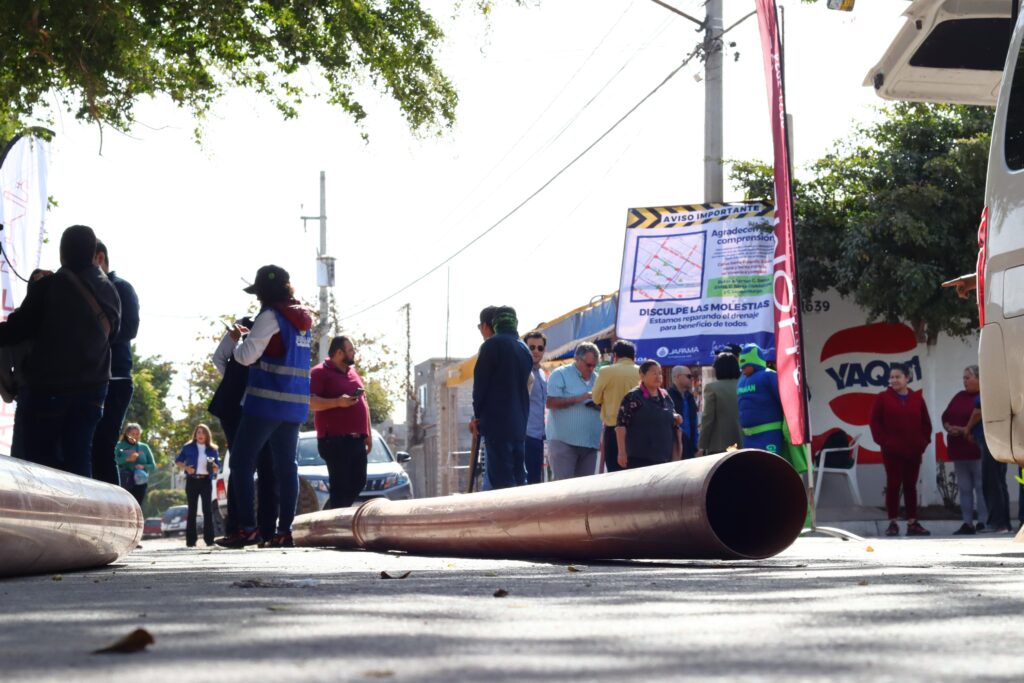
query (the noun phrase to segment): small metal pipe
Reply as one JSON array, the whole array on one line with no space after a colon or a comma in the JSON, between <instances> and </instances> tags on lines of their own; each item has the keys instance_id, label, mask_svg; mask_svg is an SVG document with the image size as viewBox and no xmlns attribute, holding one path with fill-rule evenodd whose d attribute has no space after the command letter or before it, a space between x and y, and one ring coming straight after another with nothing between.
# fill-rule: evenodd
<instances>
[{"instance_id":1,"label":"small metal pipe","mask_svg":"<svg viewBox=\"0 0 1024 683\"><path fill-rule=\"evenodd\" d=\"M372 500L359 507L323 511L297 517L292 529L295 545L471 557L597 559L681 559L686 558L761 559L780 553L796 539L803 526L808 503L801 478L785 460L763 451L743 450L655 466L528 486L455 496L404 501Z\"/></svg>"},{"instance_id":2,"label":"small metal pipe","mask_svg":"<svg viewBox=\"0 0 1024 683\"><path fill-rule=\"evenodd\" d=\"M136 548L142 533L143 514L132 495L122 488L6 456L0 456L0 577L75 570L106 565Z\"/></svg>"}]
</instances>

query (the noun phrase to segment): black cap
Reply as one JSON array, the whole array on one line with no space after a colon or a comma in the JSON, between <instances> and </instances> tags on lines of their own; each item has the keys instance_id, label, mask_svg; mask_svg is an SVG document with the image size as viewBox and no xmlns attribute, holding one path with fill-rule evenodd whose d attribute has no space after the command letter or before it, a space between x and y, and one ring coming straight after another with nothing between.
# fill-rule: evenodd
<instances>
[{"instance_id":1,"label":"black cap","mask_svg":"<svg viewBox=\"0 0 1024 683\"><path fill-rule=\"evenodd\" d=\"M290 283L290 277L287 271L280 267L275 265L267 265L259 268L256 275L254 283L243 289L243 291L249 294L256 294L258 291L265 290L274 284Z\"/></svg>"}]
</instances>

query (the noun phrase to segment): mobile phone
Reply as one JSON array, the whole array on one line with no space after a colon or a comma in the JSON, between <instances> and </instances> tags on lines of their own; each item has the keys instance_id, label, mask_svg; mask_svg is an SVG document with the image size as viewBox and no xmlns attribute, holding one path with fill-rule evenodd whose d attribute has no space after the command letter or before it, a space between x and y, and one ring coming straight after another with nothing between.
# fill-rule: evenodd
<instances>
[{"instance_id":1,"label":"mobile phone","mask_svg":"<svg viewBox=\"0 0 1024 683\"><path fill-rule=\"evenodd\" d=\"M354 396L353 397L362 395L365 391L366 390L362 387L358 387L350 393L350 396Z\"/></svg>"},{"instance_id":2,"label":"mobile phone","mask_svg":"<svg viewBox=\"0 0 1024 683\"><path fill-rule=\"evenodd\" d=\"M599 409L600 407L592 400L588 399L584 404L586 407L595 409Z\"/></svg>"}]
</instances>

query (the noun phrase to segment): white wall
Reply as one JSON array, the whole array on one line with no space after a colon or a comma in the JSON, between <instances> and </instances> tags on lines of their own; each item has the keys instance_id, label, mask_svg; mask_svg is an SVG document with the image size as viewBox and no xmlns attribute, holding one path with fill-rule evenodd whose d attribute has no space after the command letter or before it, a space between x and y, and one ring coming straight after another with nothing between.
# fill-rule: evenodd
<instances>
[{"instance_id":1,"label":"white wall","mask_svg":"<svg viewBox=\"0 0 1024 683\"><path fill-rule=\"evenodd\" d=\"M813 310L804 313L805 362L811 394L810 410L813 434L819 435L836 426L853 435L860 435L860 443L866 450L877 451L878 447L871 438L868 422L871 400L887 386L888 365L893 362L911 363L912 389L923 391L933 424L933 440L924 456L919 484L921 504L942 504L936 484L936 442L941 429L940 416L955 393L962 389L962 371L966 366L977 364L977 337L963 340L942 336L934 347L916 343L908 326L867 326L866 316L860 308L831 291L808 302ZM882 465L866 463L872 457L862 450L863 455L858 467L858 482L865 505L884 505L885 476ZM842 478L826 476L820 506L850 504L850 497ZM1016 483L1010 497L1016 499Z\"/></svg>"}]
</instances>

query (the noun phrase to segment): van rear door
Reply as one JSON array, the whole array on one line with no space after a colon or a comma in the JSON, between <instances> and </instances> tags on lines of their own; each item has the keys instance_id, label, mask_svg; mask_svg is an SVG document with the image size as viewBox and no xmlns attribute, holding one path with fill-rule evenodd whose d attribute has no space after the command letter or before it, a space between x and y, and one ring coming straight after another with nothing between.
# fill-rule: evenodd
<instances>
[{"instance_id":1,"label":"van rear door","mask_svg":"<svg viewBox=\"0 0 1024 683\"><path fill-rule=\"evenodd\" d=\"M879 62L867 74L863 85L874 87L877 94L884 99L995 106L1013 29L1011 14L1014 0L915 0L904 13L907 21Z\"/></svg>"}]
</instances>

